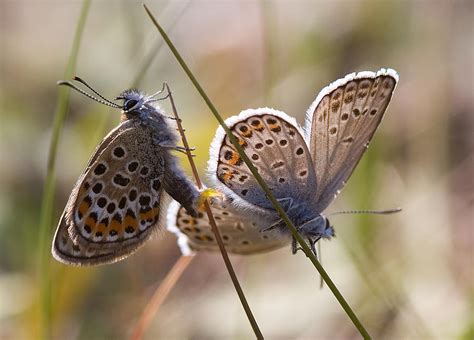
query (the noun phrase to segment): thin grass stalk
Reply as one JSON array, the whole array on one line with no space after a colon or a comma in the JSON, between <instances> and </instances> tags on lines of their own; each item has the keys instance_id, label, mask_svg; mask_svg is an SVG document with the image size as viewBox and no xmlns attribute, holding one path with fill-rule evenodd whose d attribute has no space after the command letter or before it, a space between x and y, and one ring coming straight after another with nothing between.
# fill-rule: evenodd
<instances>
[{"instance_id":1,"label":"thin grass stalk","mask_svg":"<svg viewBox=\"0 0 474 340\"><path fill-rule=\"evenodd\" d=\"M254 166L236 139L199 83L192 73L187 65L165 32L158 23L153 15L144 3L145 10L167 44L177 60L210 109L214 116L226 133L226 134L253 175L282 219L289 229L293 236L300 245L303 251L318 271L338 301L361 335L365 339L372 339L353 311L321 265L308 245L299 234L291 221L274 196L265 182L259 174Z\"/></svg>"},{"instance_id":2,"label":"thin grass stalk","mask_svg":"<svg viewBox=\"0 0 474 340\"><path fill-rule=\"evenodd\" d=\"M186 257L181 256L174 265L161 284L160 284L142 313L131 336L130 340L137 340L141 339L148 328L153 317L158 311L160 307L177 281L194 257L189 257L189 260L184 260ZM190 163L197 184L200 189L202 189L202 183L193 159L181 122L176 109L172 94L167 84L166 85L169 97L172 105L174 115L177 122L178 130L182 138L183 144L186 150L186 154Z\"/></svg>"},{"instance_id":3,"label":"thin grass stalk","mask_svg":"<svg viewBox=\"0 0 474 340\"><path fill-rule=\"evenodd\" d=\"M214 234L225 264L245 312L257 339L263 339L263 336L255 319L241 287L230 260L224 245L209 204L207 198L204 202L204 207L208 217L211 228ZM184 148L186 149L186 154L189 162L198 187L199 189L203 189L202 181L201 180L192 156L191 151L181 124L181 120L178 115L171 91L166 83L167 90L177 124L178 130L181 136Z\"/></svg>"},{"instance_id":4,"label":"thin grass stalk","mask_svg":"<svg viewBox=\"0 0 474 340\"><path fill-rule=\"evenodd\" d=\"M171 291L177 282L194 258L194 256L181 256L173 266L164 279L160 284L143 311L134 329L130 338L132 340L138 340L142 339L156 313Z\"/></svg>"},{"instance_id":5,"label":"thin grass stalk","mask_svg":"<svg viewBox=\"0 0 474 340\"><path fill-rule=\"evenodd\" d=\"M133 88L138 87L145 76L154 59L159 52L163 46L163 41L158 41L160 42L155 43L151 50L145 57L142 61L134 78L131 87ZM172 23L168 26L167 30L172 31L183 15L187 9L191 1L187 1L182 8ZM166 9L174 2L171 1L166 4L165 10ZM163 10L162 15L167 11Z\"/></svg>"},{"instance_id":6,"label":"thin grass stalk","mask_svg":"<svg viewBox=\"0 0 474 340\"><path fill-rule=\"evenodd\" d=\"M51 140L49 148L47 165L45 182L42 197L38 238L37 259L38 257L37 275L40 282L40 329L39 334L44 339L48 339L52 338L51 325L51 318L52 309L51 294L50 259L49 244L51 228L53 224L54 201L55 185L55 165L58 145L69 102L69 90L65 88L60 88L54 117ZM90 0L84 0L82 6L75 33L67 66L64 75L67 80L73 76L76 65L81 40L90 6Z\"/></svg>"}]
</instances>

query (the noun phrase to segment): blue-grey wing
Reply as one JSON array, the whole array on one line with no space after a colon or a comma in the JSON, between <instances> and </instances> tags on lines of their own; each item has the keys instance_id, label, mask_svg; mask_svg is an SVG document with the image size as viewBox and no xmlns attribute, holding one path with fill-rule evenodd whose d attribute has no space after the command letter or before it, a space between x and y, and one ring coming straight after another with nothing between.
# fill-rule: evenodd
<instances>
[{"instance_id":1,"label":"blue-grey wing","mask_svg":"<svg viewBox=\"0 0 474 340\"><path fill-rule=\"evenodd\" d=\"M360 160L382 119L390 101L398 79L398 74L392 69L382 69L376 73L372 72L353 73L334 82L322 90L308 110L307 115L305 129L316 171L317 181L317 189L314 196L317 202L317 211L323 211L337 195L345 184Z\"/></svg>"},{"instance_id":2,"label":"blue-grey wing","mask_svg":"<svg viewBox=\"0 0 474 340\"><path fill-rule=\"evenodd\" d=\"M226 123L277 199L291 198L294 204L303 203L310 206L314 204L314 194L316 190L316 177L311 156L304 138L294 119L282 112L267 108L245 110L237 116L229 118ZM211 146L208 170L215 185L235 200L237 205L250 210L254 207L275 212L273 206L221 127L219 127Z\"/></svg>"}]
</instances>

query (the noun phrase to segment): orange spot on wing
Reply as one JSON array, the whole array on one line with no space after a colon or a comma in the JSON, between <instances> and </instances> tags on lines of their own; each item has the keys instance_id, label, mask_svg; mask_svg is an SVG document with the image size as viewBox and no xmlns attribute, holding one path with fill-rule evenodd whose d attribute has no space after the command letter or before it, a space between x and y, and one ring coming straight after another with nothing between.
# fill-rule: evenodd
<instances>
[{"instance_id":1,"label":"orange spot on wing","mask_svg":"<svg viewBox=\"0 0 474 340\"><path fill-rule=\"evenodd\" d=\"M276 124L269 124L269 127L271 131L276 132L280 132L281 130L281 126L279 124L275 123Z\"/></svg>"},{"instance_id":2,"label":"orange spot on wing","mask_svg":"<svg viewBox=\"0 0 474 340\"><path fill-rule=\"evenodd\" d=\"M105 230L107 226L103 223L99 223L97 226L96 231L98 232L102 232L102 234Z\"/></svg>"},{"instance_id":3,"label":"orange spot on wing","mask_svg":"<svg viewBox=\"0 0 474 340\"><path fill-rule=\"evenodd\" d=\"M242 161L239 154L237 152L233 152L232 154L232 158L229 160L229 164L233 165L240 164Z\"/></svg>"},{"instance_id":4,"label":"orange spot on wing","mask_svg":"<svg viewBox=\"0 0 474 340\"><path fill-rule=\"evenodd\" d=\"M89 227L93 230L95 230L96 224L97 223L96 220L90 217L87 217L86 221L85 222L86 225L91 226Z\"/></svg>"},{"instance_id":5,"label":"orange spot on wing","mask_svg":"<svg viewBox=\"0 0 474 340\"><path fill-rule=\"evenodd\" d=\"M247 143L245 140L239 138L238 141L240 146L244 147L243 148L247 147L248 144Z\"/></svg>"},{"instance_id":6,"label":"orange spot on wing","mask_svg":"<svg viewBox=\"0 0 474 340\"><path fill-rule=\"evenodd\" d=\"M258 131L260 132L264 130L264 126L261 122L260 124L253 126L252 126L254 130Z\"/></svg>"},{"instance_id":7,"label":"orange spot on wing","mask_svg":"<svg viewBox=\"0 0 474 340\"><path fill-rule=\"evenodd\" d=\"M138 227L138 220L135 218L131 216L127 215L128 216L125 216L123 223L126 227L131 226L135 229L139 228Z\"/></svg>"},{"instance_id":8,"label":"orange spot on wing","mask_svg":"<svg viewBox=\"0 0 474 340\"><path fill-rule=\"evenodd\" d=\"M231 173L233 172L228 171L226 172L222 175L222 180L226 183L234 177L235 176Z\"/></svg>"},{"instance_id":9,"label":"orange spot on wing","mask_svg":"<svg viewBox=\"0 0 474 340\"><path fill-rule=\"evenodd\" d=\"M141 212L140 215L140 219L143 220L153 219L154 217L153 210L150 210L146 212Z\"/></svg>"},{"instance_id":10,"label":"orange spot on wing","mask_svg":"<svg viewBox=\"0 0 474 340\"><path fill-rule=\"evenodd\" d=\"M86 189L82 186L81 186L78 193L78 197L84 196L83 195L86 191Z\"/></svg>"},{"instance_id":11,"label":"orange spot on wing","mask_svg":"<svg viewBox=\"0 0 474 340\"><path fill-rule=\"evenodd\" d=\"M80 203L79 208L79 212L84 216L86 215L91 205L90 204L90 203L84 200Z\"/></svg>"},{"instance_id":12,"label":"orange spot on wing","mask_svg":"<svg viewBox=\"0 0 474 340\"><path fill-rule=\"evenodd\" d=\"M109 227L109 228L114 230L118 230L122 228L122 224L117 220L113 219L110 224Z\"/></svg>"},{"instance_id":13,"label":"orange spot on wing","mask_svg":"<svg viewBox=\"0 0 474 340\"><path fill-rule=\"evenodd\" d=\"M252 136L253 134L253 132L249 129L244 132L241 132L244 137L248 138Z\"/></svg>"}]
</instances>

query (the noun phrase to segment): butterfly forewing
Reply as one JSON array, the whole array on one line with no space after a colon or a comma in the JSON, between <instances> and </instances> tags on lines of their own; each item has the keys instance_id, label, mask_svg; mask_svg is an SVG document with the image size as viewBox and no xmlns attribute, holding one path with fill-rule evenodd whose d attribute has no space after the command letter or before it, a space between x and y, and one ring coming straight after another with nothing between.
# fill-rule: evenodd
<instances>
[{"instance_id":1,"label":"butterfly forewing","mask_svg":"<svg viewBox=\"0 0 474 340\"><path fill-rule=\"evenodd\" d=\"M317 178L317 185L315 197L319 211L323 211L331 202L342 188L361 158L382 119L388 105L397 82L398 76L395 71L383 69L376 74L372 72L364 72L349 75L333 83L321 91L317 98L308 111L306 131L311 133L308 138Z\"/></svg>"},{"instance_id":2,"label":"butterfly forewing","mask_svg":"<svg viewBox=\"0 0 474 340\"><path fill-rule=\"evenodd\" d=\"M273 250L289 244L291 240L289 236L276 230L260 232L267 225L261 220L252 220L245 216L240 212L236 211L224 203L215 203L211 209L224 244L228 252L238 254L254 254ZM174 201L170 206L168 212L168 229L177 235L183 254L189 254L188 249L195 251L207 250L212 251L218 251L219 248L214 235L210 226L207 214L199 213L198 217L193 217L188 214L184 208Z\"/></svg>"},{"instance_id":3,"label":"butterfly forewing","mask_svg":"<svg viewBox=\"0 0 474 340\"><path fill-rule=\"evenodd\" d=\"M292 197L295 200L307 201L310 197L310 191L301 189L308 185L313 187L317 184L310 154L304 139L293 119L282 112L265 108L266 109L247 110L226 122L241 146L270 188L277 199ZM211 149L210 174L218 177L216 182L219 186L223 185L248 203L266 209L273 209L271 202L267 199L263 191L238 153L227 137L221 133L217 133ZM217 167L213 169L214 159L217 158Z\"/></svg>"}]
</instances>

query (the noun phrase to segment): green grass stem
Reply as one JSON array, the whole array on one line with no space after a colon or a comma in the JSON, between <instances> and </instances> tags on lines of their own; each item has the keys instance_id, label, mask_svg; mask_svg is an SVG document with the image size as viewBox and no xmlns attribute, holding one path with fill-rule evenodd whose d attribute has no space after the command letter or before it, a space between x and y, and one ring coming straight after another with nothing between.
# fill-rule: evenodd
<instances>
[{"instance_id":1,"label":"green grass stem","mask_svg":"<svg viewBox=\"0 0 474 340\"><path fill-rule=\"evenodd\" d=\"M321 265L308 245L299 234L293 224L277 201L267 185L257 171L255 167L242 148L205 92L165 32L161 27L146 5L143 6L153 23L160 33L181 66L206 103L216 119L225 131L230 140L267 196L282 219L288 227L290 231L314 266L318 271L338 301L361 335L365 339L372 339L353 311Z\"/></svg>"},{"instance_id":2,"label":"green grass stem","mask_svg":"<svg viewBox=\"0 0 474 340\"><path fill-rule=\"evenodd\" d=\"M205 200L204 205L209 221L212 230L215 236L218 246L227 269L246 314L257 338L263 340L263 336L255 319L234 270L223 242L209 203L207 199ZM202 191L203 186L190 150L184 131L181 124L181 120L178 115L174 100L170 89L166 83L166 86L176 122L180 135L182 139L183 145L186 150L187 157L198 187Z\"/></svg>"},{"instance_id":3,"label":"green grass stem","mask_svg":"<svg viewBox=\"0 0 474 340\"><path fill-rule=\"evenodd\" d=\"M41 205L40 222L38 234L38 238L37 259L38 257L37 277L40 284L40 299L39 334L44 339L52 339L51 324L52 305L51 298L51 288L50 253L49 246L51 238L51 229L53 225L55 182L55 167L58 144L60 136L66 115L69 101L69 90L65 88L60 88L54 118L51 140L49 148L45 181L43 191ZM65 72L65 78L68 79L72 77L75 69L81 40L90 6L90 0L84 0L76 29L68 63Z\"/></svg>"}]
</instances>

